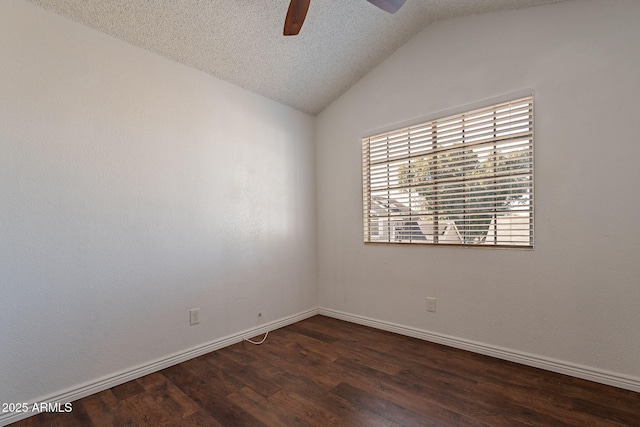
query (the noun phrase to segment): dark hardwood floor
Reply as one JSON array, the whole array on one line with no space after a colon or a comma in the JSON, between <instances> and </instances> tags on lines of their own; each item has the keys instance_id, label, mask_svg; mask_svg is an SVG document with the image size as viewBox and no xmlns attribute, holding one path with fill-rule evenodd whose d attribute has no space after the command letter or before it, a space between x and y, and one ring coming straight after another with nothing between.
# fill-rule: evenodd
<instances>
[{"instance_id":1,"label":"dark hardwood floor","mask_svg":"<svg viewBox=\"0 0 640 427\"><path fill-rule=\"evenodd\" d=\"M640 426L640 394L488 357L321 316L317 316L270 333L266 342L261 346L239 343L74 402L71 413L41 414L13 424L13 427L46 426L347 426Z\"/></svg>"}]
</instances>

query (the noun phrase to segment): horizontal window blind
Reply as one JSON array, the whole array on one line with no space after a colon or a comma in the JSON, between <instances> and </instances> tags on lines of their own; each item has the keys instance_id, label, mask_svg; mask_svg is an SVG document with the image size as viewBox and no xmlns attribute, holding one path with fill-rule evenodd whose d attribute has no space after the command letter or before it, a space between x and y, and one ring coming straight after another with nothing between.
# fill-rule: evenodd
<instances>
[{"instance_id":1,"label":"horizontal window blind","mask_svg":"<svg viewBox=\"0 0 640 427\"><path fill-rule=\"evenodd\" d=\"M364 236L365 242L448 244L533 247L533 176L534 170L533 95L369 137L362 139Z\"/></svg>"}]
</instances>

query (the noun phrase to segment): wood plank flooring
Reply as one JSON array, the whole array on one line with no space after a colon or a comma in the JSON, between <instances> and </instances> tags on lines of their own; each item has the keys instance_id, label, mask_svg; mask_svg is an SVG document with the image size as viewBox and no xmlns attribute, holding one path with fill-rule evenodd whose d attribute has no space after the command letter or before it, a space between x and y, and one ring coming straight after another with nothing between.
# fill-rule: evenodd
<instances>
[{"instance_id":1,"label":"wood plank flooring","mask_svg":"<svg viewBox=\"0 0 640 427\"><path fill-rule=\"evenodd\" d=\"M640 426L640 394L488 357L321 316L317 316L272 332L262 346L240 343L163 370L74 402L72 413L41 414L13 424L13 427L44 426L311 426Z\"/></svg>"}]
</instances>

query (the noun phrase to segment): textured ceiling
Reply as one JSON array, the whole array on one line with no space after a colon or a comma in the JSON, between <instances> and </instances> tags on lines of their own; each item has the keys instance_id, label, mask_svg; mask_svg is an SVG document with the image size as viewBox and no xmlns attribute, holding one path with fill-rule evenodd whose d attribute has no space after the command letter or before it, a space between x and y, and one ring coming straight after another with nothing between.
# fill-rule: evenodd
<instances>
[{"instance_id":1,"label":"textured ceiling","mask_svg":"<svg viewBox=\"0 0 640 427\"><path fill-rule=\"evenodd\" d=\"M558 2L564 0L410 0L393 16L362 0L312 0L304 26L298 36L284 38L282 31L289 0L29 0L46 8L127 42L144 48L310 114L317 114L364 75L431 22L451 17Z\"/></svg>"}]
</instances>

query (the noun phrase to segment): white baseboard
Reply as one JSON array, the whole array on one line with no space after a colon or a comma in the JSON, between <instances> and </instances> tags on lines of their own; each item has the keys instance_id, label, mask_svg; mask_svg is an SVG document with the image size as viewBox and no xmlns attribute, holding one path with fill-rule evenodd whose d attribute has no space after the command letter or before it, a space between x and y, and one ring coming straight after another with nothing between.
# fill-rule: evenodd
<instances>
[{"instance_id":1,"label":"white baseboard","mask_svg":"<svg viewBox=\"0 0 640 427\"><path fill-rule=\"evenodd\" d=\"M319 314L330 317L387 331L481 354L526 365L591 381L633 391L640 392L640 378L632 377L562 361L490 345L467 340L383 321L324 308L319 308Z\"/></svg>"},{"instance_id":2,"label":"white baseboard","mask_svg":"<svg viewBox=\"0 0 640 427\"><path fill-rule=\"evenodd\" d=\"M63 391L52 394L39 398L36 402L71 402L152 373L242 341L249 338L295 323L318 314L319 309L315 308L271 322L197 346L175 354L140 365L136 367L106 376ZM5 426L36 414L28 413L9 413L0 415L0 426ZM29 402L31 406L35 402Z\"/></svg>"}]
</instances>

